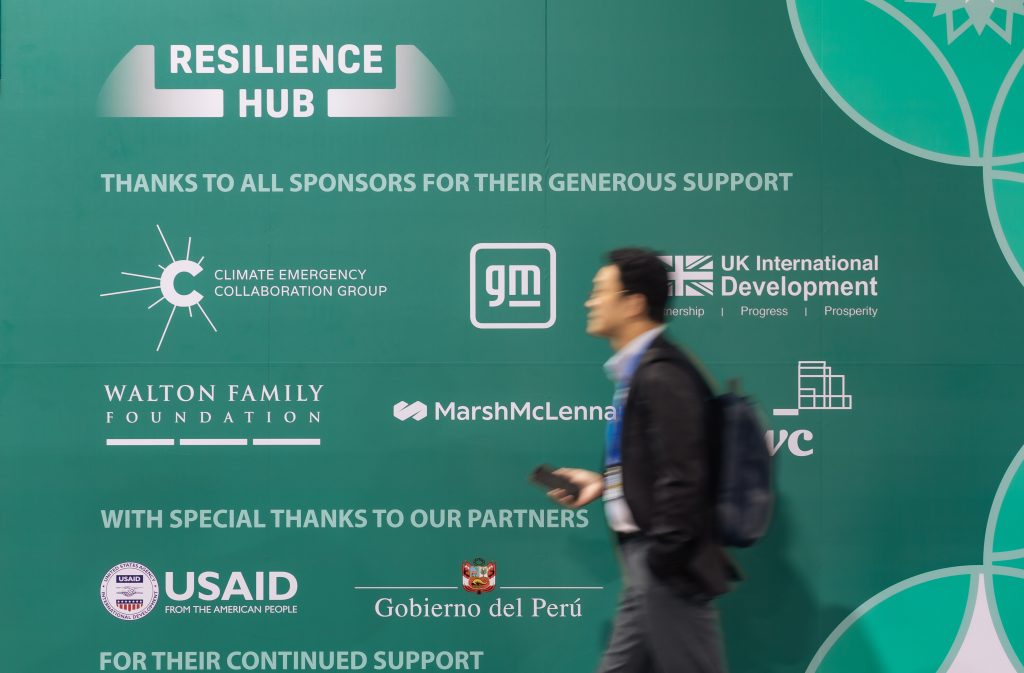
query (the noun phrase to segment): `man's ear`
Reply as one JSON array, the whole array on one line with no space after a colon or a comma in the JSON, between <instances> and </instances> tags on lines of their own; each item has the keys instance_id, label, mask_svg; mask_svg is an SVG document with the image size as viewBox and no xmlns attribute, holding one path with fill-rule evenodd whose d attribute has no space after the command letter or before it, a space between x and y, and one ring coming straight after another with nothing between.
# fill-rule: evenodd
<instances>
[{"instance_id":1,"label":"man's ear","mask_svg":"<svg viewBox=\"0 0 1024 673\"><path fill-rule=\"evenodd\" d=\"M626 294L625 298L629 303L628 313L630 318L642 318L647 316L647 301L645 295L638 293Z\"/></svg>"}]
</instances>

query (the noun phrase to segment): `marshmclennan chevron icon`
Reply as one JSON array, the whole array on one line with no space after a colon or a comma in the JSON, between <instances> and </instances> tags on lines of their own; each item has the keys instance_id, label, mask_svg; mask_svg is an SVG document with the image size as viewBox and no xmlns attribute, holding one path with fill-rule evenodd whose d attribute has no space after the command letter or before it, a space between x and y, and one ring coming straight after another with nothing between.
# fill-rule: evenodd
<instances>
[{"instance_id":1,"label":"marshmclennan chevron icon","mask_svg":"<svg viewBox=\"0 0 1024 673\"><path fill-rule=\"evenodd\" d=\"M428 414L427 406L423 402L419 401L408 403L404 401L400 401L393 406L393 414L395 418L401 421L405 421L411 418L417 421L423 420Z\"/></svg>"}]
</instances>

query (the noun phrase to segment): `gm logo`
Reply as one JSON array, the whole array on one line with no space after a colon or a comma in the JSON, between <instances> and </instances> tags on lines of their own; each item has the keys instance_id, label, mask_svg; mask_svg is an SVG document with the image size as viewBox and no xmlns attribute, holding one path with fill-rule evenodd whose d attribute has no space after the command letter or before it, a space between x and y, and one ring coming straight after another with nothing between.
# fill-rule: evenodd
<instances>
[{"instance_id":1,"label":"gm logo","mask_svg":"<svg viewBox=\"0 0 1024 673\"><path fill-rule=\"evenodd\" d=\"M714 261L711 255L677 255L658 257L668 266L669 276L669 296L706 296L714 294Z\"/></svg>"},{"instance_id":2,"label":"gm logo","mask_svg":"<svg viewBox=\"0 0 1024 673\"><path fill-rule=\"evenodd\" d=\"M411 418L417 421L423 420L428 414L427 406L420 401L409 403L401 401L393 406L393 414L395 418L401 421L405 421Z\"/></svg>"},{"instance_id":3,"label":"gm logo","mask_svg":"<svg viewBox=\"0 0 1024 673\"><path fill-rule=\"evenodd\" d=\"M556 321L556 252L548 243L480 243L472 247L470 254L470 316L472 324L479 329L547 329Z\"/></svg>"}]
</instances>

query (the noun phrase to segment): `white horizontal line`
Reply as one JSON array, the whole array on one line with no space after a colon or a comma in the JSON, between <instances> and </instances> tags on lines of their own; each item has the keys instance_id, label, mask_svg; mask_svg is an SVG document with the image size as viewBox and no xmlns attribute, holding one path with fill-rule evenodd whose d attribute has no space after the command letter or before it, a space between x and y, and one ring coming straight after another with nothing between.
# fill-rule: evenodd
<instances>
[{"instance_id":1,"label":"white horizontal line","mask_svg":"<svg viewBox=\"0 0 1024 673\"><path fill-rule=\"evenodd\" d=\"M320 438L254 438L252 441L253 445L313 445L320 446Z\"/></svg>"},{"instance_id":2,"label":"white horizontal line","mask_svg":"<svg viewBox=\"0 0 1024 673\"><path fill-rule=\"evenodd\" d=\"M799 415L799 409L773 409L773 416L795 416Z\"/></svg>"},{"instance_id":3,"label":"white horizontal line","mask_svg":"<svg viewBox=\"0 0 1024 673\"><path fill-rule=\"evenodd\" d=\"M174 446L174 439L123 439L109 438L105 441L107 446Z\"/></svg>"},{"instance_id":4,"label":"white horizontal line","mask_svg":"<svg viewBox=\"0 0 1024 673\"><path fill-rule=\"evenodd\" d=\"M501 586L500 589L525 590L603 590L604 586Z\"/></svg>"},{"instance_id":5,"label":"white horizontal line","mask_svg":"<svg viewBox=\"0 0 1024 673\"><path fill-rule=\"evenodd\" d=\"M196 445L247 445L249 440L242 438L181 438L178 443L183 446Z\"/></svg>"},{"instance_id":6,"label":"white horizontal line","mask_svg":"<svg viewBox=\"0 0 1024 673\"><path fill-rule=\"evenodd\" d=\"M354 590L455 590L459 587L447 586L355 586Z\"/></svg>"}]
</instances>

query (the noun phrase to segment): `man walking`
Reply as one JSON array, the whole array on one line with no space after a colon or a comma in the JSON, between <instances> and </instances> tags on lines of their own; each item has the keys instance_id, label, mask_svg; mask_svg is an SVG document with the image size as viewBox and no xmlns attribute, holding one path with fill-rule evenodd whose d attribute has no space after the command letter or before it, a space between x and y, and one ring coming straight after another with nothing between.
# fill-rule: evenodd
<instances>
[{"instance_id":1,"label":"man walking","mask_svg":"<svg viewBox=\"0 0 1024 673\"><path fill-rule=\"evenodd\" d=\"M604 366L615 387L616 418L608 426L603 474L576 468L565 468L555 471L581 487L579 497L573 500L558 488L549 494L567 507L581 507L603 496L607 520L619 541L625 582L610 642L600 666L599 673L725 673L717 610L710 599L728 590L729 582L737 577L734 568L717 541L714 518L715 449L714 424L709 422L710 388L690 360L662 335L669 277L659 258L649 250L629 248L611 251L608 263L596 273L588 301L587 334L608 339L615 353Z\"/></svg>"}]
</instances>

